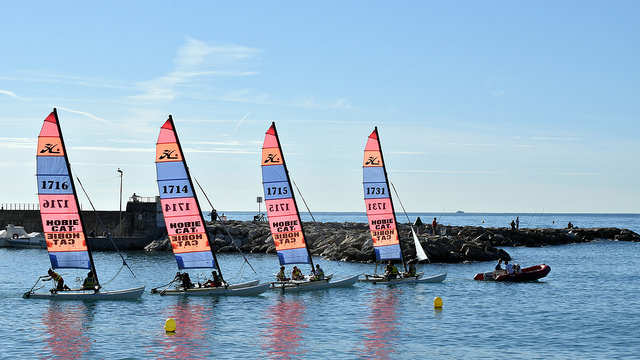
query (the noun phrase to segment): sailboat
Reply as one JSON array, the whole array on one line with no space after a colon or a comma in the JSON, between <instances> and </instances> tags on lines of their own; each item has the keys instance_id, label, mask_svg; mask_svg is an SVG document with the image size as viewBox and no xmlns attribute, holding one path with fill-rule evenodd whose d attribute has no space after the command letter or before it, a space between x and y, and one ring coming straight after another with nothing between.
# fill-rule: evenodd
<instances>
[{"instance_id":1,"label":"sailboat","mask_svg":"<svg viewBox=\"0 0 640 360\"><path fill-rule=\"evenodd\" d=\"M397 223L386 170L378 134L377 126L374 130L369 136L364 152L363 171L363 182L365 203L369 226L377 262L386 260L390 261L401 260L406 273L407 269L397 228ZM380 274L366 275L361 281L377 283L432 282L442 282L446 277L446 273L424 278L424 272L419 272L412 276L403 276L401 272L397 278L389 278ZM419 258L427 258L415 234L412 229L415 244Z\"/></svg>"},{"instance_id":2,"label":"sailboat","mask_svg":"<svg viewBox=\"0 0 640 360\"><path fill-rule=\"evenodd\" d=\"M80 215L77 195L56 109L45 119L38 138L37 167L37 177L40 212L51 265L51 269L86 269L93 273L94 288L85 290L81 289L58 290L54 289L44 293L35 292L45 287L43 279L47 277L40 277L32 289L23 294L25 298L72 299L85 299L89 300L104 299L135 299L140 297L144 291L144 286L128 289L111 291L103 288L98 280L98 274L87 238L82 216Z\"/></svg>"},{"instance_id":3,"label":"sailboat","mask_svg":"<svg viewBox=\"0 0 640 360\"><path fill-rule=\"evenodd\" d=\"M157 180L164 220L173 251L179 270L194 269L214 269L218 278L211 282L211 286L196 284L192 286L186 285L177 277L163 289L155 288L150 292L164 295L177 295L181 294L198 295L238 295L247 296L258 295L269 289L270 283L259 284L259 280L251 281L233 285L226 283L214 252L212 248L210 239L200 207L177 133L171 114L161 128L156 147L156 160ZM173 288L168 287L175 283Z\"/></svg>"},{"instance_id":4,"label":"sailboat","mask_svg":"<svg viewBox=\"0 0 640 360\"><path fill-rule=\"evenodd\" d=\"M276 128L274 121L266 133L262 150L262 159L261 163L264 194L269 224L279 261L281 266L292 264L309 264L313 274L315 267L305 237L303 226L298 209ZM331 274L320 280L313 280L311 276L298 280L275 281L271 283L273 287L287 292L352 286L357 282L359 275L352 276L341 280L332 281Z\"/></svg>"}]
</instances>

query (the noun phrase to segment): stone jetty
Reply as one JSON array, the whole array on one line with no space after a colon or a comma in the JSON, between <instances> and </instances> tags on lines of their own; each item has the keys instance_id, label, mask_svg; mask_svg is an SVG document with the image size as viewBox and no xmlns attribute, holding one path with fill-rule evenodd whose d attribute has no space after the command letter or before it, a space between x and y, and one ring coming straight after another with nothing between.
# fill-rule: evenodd
<instances>
[{"instance_id":1,"label":"stone jetty","mask_svg":"<svg viewBox=\"0 0 640 360\"><path fill-rule=\"evenodd\" d=\"M520 246L536 247L588 242L605 239L611 240L640 242L640 235L630 230L617 228L529 229L490 228L467 226L438 226L436 235L432 235L432 226L428 225L418 229L418 237L430 261L436 263L459 263L469 261L492 261L500 258L512 259L504 248ZM338 223L311 223L304 223L307 241L312 254L328 259L355 262L375 262L375 255L367 223L350 222ZM245 253L276 253L267 221L226 221L210 224L206 227L212 235L214 249L218 252L238 252L238 248ZM416 258L410 226L406 224L399 224L399 230L405 258L412 259ZM148 251L171 251L169 240L165 238L154 241L144 248Z\"/></svg>"}]
</instances>

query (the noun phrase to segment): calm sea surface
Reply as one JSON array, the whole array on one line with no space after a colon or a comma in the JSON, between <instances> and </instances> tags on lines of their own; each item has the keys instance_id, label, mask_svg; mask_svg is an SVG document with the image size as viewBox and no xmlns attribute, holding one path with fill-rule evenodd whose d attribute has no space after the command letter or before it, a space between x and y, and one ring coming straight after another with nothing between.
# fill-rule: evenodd
<instances>
[{"instance_id":1,"label":"calm sea surface","mask_svg":"<svg viewBox=\"0 0 640 360\"><path fill-rule=\"evenodd\" d=\"M163 253L128 252L124 254L136 277L124 269L115 280L108 282L119 270L122 262L115 252L94 253L97 269L106 288L114 289L144 284L148 290L139 301L60 301L21 299L22 295L49 266L46 250L0 249L0 264L3 280L0 284L0 313L4 331L0 339L0 358L121 359L125 358L374 359L434 358L439 359L501 358L536 359L589 359L638 358L640 349L637 327L640 317L640 244L599 240L595 243L536 248L506 248L516 262L524 266L545 263L551 266L552 272L539 282L513 284L472 281L473 274L493 269L494 262L463 264L420 264L418 269L429 274L448 272L445 283L389 286L357 283L353 288L286 294L270 291L259 297L163 297L149 293L149 289L169 282L177 270L173 254ZM563 227L569 221L581 227L624 227L639 232L640 215L545 214L520 216L521 227ZM244 263L240 255L220 254L219 261L225 276L231 282L252 279L271 280L278 267L276 255L246 255L257 274ZM425 220L434 216L451 225L507 226L515 214L409 214L420 215ZM373 271L373 265L332 262L316 259L327 272L333 272L336 278ZM358 213L348 214L314 214L318 221L363 221ZM85 272L62 270L66 282L74 284ZM163 325L168 317L177 321L176 335L166 335ZM440 310L433 309L433 300L437 295L443 299L444 307ZM228 213L229 218L237 219L242 213ZM192 279L200 275L192 271Z\"/></svg>"}]
</instances>

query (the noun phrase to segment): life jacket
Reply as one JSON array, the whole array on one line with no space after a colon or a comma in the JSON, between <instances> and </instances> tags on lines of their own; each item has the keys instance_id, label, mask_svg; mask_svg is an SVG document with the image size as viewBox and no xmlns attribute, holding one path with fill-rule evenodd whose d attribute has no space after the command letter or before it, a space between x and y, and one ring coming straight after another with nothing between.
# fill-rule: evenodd
<instances>
[{"instance_id":1,"label":"life jacket","mask_svg":"<svg viewBox=\"0 0 640 360\"><path fill-rule=\"evenodd\" d=\"M292 272L292 277L295 278L301 276L302 274L300 269L297 269Z\"/></svg>"},{"instance_id":2,"label":"life jacket","mask_svg":"<svg viewBox=\"0 0 640 360\"><path fill-rule=\"evenodd\" d=\"M411 276L415 276L416 274L416 269L415 267L411 265L409 268L408 275Z\"/></svg>"},{"instance_id":3,"label":"life jacket","mask_svg":"<svg viewBox=\"0 0 640 360\"><path fill-rule=\"evenodd\" d=\"M63 280L63 279L58 273L54 272L53 271L51 276L54 281L59 282Z\"/></svg>"},{"instance_id":4,"label":"life jacket","mask_svg":"<svg viewBox=\"0 0 640 360\"><path fill-rule=\"evenodd\" d=\"M90 277L86 278L83 284L83 288L86 289L95 289L95 282L93 277Z\"/></svg>"},{"instance_id":5,"label":"life jacket","mask_svg":"<svg viewBox=\"0 0 640 360\"><path fill-rule=\"evenodd\" d=\"M315 274L316 278L319 279L324 279L324 277L325 275L323 270L319 268L317 268Z\"/></svg>"},{"instance_id":6,"label":"life jacket","mask_svg":"<svg viewBox=\"0 0 640 360\"><path fill-rule=\"evenodd\" d=\"M398 275L398 270L396 266L394 265L392 265L390 273L392 275Z\"/></svg>"},{"instance_id":7,"label":"life jacket","mask_svg":"<svg viewBox=\"0 0 640 360\"><path fill-rule=\"evenodd\" d=\"M284 270L280 270L277 274L276 276L277 280L281 281L285 279L286 278Z\"/></svg>"}]
</instances>

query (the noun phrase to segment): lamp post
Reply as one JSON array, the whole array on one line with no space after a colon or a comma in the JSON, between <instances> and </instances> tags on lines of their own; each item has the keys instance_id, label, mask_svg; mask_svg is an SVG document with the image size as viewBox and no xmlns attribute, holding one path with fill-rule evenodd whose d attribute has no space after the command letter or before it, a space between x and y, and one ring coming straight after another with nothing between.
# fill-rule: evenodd
<instances>
[{"instance_id":1,"label":"lamp post","mask_svg":"<svg viewBox=\"0 0 640 360\"><path fill-rule=\"evenodd\" d=\"M119 213L119 222L117 228L118 229L118 233L121 233L121 228L120 230L121 225L122 217L121 219L122 205L122 186L123 176L123 172L119 167L117 170L120 174L120 194ZM121 236L121 235L122 234L118 235Z\"/></svg>"}]
</instances>

